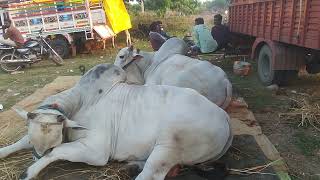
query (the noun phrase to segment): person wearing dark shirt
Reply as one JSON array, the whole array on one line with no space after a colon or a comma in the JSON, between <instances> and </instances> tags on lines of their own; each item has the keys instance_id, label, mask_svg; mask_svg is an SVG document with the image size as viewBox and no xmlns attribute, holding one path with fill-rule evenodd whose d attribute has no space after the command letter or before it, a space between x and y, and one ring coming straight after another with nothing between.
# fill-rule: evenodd
<instances>
[{"instance_id":1,"label":"person wearing dark shirt","mask_svg":"<svg viewBox=\"0 0 320 180\"><path fill-rule=\"evenodd\" d=\"M150 28L149 39L152 47L154 51L158 51L162 45L168 38L166 38L163 34L162 36L161 30L162 32L161 28L161 24L160 26L159 21L156 21L151 23Z\"/></svg>"},{"instance_id":2,"label":"person wearing dark shirt","mask_svg":"<svg viewBox=\"0 0 320 180\"><path fill-rule=\"evenodd\" d=\"M167 34L164 30L162 23L162 21L157 21L158 25L160 29L160 34L166 38L169 39L171 38L171 36Z\"/></svg>"},{"instance_id":3,"label":"person wearing dark shirt","mask_svg":"<svg viewBox=\"0 0 320 180\"><path fill-rule=\"evenodd\" d=\"M0 43L7 45L17 47L15 46L21 47L19 46L23 46L24 42L24 39L21 33L17 28L13 26L10 20L6 20L4 23L3 27L4 35L3 33L3 38L0 38ZM6 29L6 33L5 31Z\"/></svg>"},{"instance_id":4,"label":"person wearing dark shirt","mask_svg":"<svg viewBox=\"0 0 320 180\"><path fill-rule=\"evenodd\" d=\"M219 14L218 14L214 16L214 25L211 30L211 34L213 38L217 41L218 45L217 51L223 48L226 48L229 42L230 36L230 32L228 27L224 25L222 25L222 16Z\"/></svg>"}]
</instances>

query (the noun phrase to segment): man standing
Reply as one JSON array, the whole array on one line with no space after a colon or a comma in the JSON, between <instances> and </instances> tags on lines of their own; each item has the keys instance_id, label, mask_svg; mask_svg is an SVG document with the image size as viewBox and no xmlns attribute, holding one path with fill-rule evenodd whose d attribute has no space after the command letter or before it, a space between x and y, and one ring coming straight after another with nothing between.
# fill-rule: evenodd
<instances>
[{"instance_id":1,"label":"man standing","mask_svg":"<svg viewBox=\"0 0 320 180\"><path fill-rule=\"evenodd\" d=\"M13 26L11 20L5 20L3 27L3 37L4 38L0 37L0 43L3 44L15 47L19 47L23 46L24 42L24 39L21 33L17 28ZM6 29L6 33L5 31Z\"/></svg>"},{"instance_id":2,"label":"man standing","mask_svg":"<svg viewBox=\"0 0 320 180\"><path fill-rule=\"evenodd\" d=\"M197 52L205 53L209 53L214 52L217 48L218 45L214 38L211 36L209 28L206 28L208 27L204 25L204 19L202 18L198 18L196 19L195 20L195 25L193 28L193 37L195 41L195 46L192 46L192 48L193 54Z\"/></svg>"},{"instance_id":3,"label":"man standing","mask_svg":"<svg viewBox=\"0 0 320 180\"><path fill-rule=\"evenodd\" d=\"M214 16L214 26L212 27L211 34L213 38L217 41L218 45L217 51L223 48L226 48L228 43L229 43L230 37L230 32L228 27L224 25L222 25L222 16L219 14L218 14Z\"/></svg>"}]
</instances>

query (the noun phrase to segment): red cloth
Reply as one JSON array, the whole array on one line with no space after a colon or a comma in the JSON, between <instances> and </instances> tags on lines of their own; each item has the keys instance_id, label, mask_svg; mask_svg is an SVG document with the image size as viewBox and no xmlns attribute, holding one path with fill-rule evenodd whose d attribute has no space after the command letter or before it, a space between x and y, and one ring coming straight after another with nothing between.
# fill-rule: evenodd
<instances>
[{"instance_id":1,"label":"red cloth","mask_svg":"<svg viewBox=\"0 0 320 180\"><path fill-rule=\"evenodd\" d=\"M15 27L11 25L7 30L6 33L2 36L6 39L8 39L8 38L13 41L18 45L23 45L24 43L25 42L23 37L20 31Z\"/></svg>"}]
</instances>

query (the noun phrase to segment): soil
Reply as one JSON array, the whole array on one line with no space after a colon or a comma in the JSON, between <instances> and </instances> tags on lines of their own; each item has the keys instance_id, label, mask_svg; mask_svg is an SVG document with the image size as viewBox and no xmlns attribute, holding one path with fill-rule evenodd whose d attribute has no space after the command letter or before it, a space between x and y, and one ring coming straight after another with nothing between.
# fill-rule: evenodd
<instances>
[{"instance_id":1,"label":"soil","mask_svg":"<svg viewBox=\"0 0 320 180\"><path fill-rule=\"evenodd\" d=\"M253 111L255 117L262 129L262 131L274 145L280 153L280 157L284 158L289 168L289 173L292 179L311 179L320 180L320 132L309 126L299 127L299 123L301 122L301 118L297 117L292 119L279 118L279 114L291 112L290 108L292 108L295 104L292 99L300 101L303 99L307 99L311 102L318 104L320 104L320 93L319 89L320 85L320 75L309 75L303 70L299 72L299 78L289 83L289 84L274 91L267 90L259 81L256 71L257 67L256 62L252 61L248 61L252 64L252 70L248 76L240 77L233 73L233 61L238 59L221 59L219 60L210 58L212 63L220 67L225 70L233 85L234 95L235 97L239 96L244 98L247 102L249 106L249 110Z\"/></svg>"},{"instance_id":2,"label":"soil","mask_svg":"<svg viewBox=\"0 0 320 180\"><path fill-rule=\"evenodd\" d=\"M308 137L312 136L320 139L320 133L312 127L303 128L298 126L300 120L296 119L292 120L286 120L279 118L279 114L284 112L284 110L273 108L266 108L262 109L255 109L254 114L256 119L259 123L261 127L263 132L269 139L274 145L280 153L281 157L283 157L288 165L290 174L293 178L302 179L308 179L312 178L316 179L320 179L320 176L316 177L316 174L320 174L320 154L318 153L320 149L316 148L313 156L308 156L304 155L301 149L297 147L295 143L297 133L302 133ZM287 95L287 99L289 99L291 95ZM289 92L289 89L285 90Z\"/></svg>"}]
</instances>

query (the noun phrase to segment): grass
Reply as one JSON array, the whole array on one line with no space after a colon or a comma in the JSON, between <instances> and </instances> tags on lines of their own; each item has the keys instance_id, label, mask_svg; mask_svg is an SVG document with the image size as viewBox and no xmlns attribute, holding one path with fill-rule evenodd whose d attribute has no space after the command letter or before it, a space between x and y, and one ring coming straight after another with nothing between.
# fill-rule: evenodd
<instances>
[{"instance_id":1,"label":"grass","mask_svg":"<svg viewBox=\"0 0 320 180\"><path fill-rule=\"evenodd\" d=\"M3 104L4 108L7 109L13 105L27 96L33 93L35 90L40 88L52 81L59 76L65 76L80 75L79 65L85 65L87 70L97 64L109 62L113 62L115 55L115 49L110 51L100 52L95 54L89 55L82 55L75 58L70 59L66 60L63 66L57 66L53 64L53 62L48 61L44 61L39 63L23 69L24 73L15 75L6 73L1 71L0 74L0 103Z\"/></svg>"},{"instance_id":2,"label":"grass","mask_svg":"<svg viewBox=\"0 0 320 180\"><path fill-rule=\"evenodd\" d=\"M232 82L235 95L239 95L245 99L248 104L250 109L255 111L261 109L268 107L272 108L273 107L286 107L288 102L280 99L274 95L274 93L266 89L260 82L256 70L257 66L255 61L249 60L252 65L252 70L249 75L244 77L233 74L233 63L235 59L223 59L225 60L213 61L214 64L220 67L226 71L231 82Z\"/></svg>"},{"instance_id":3,"label":"grass","mask_svg":"<svg viewBox=\"0 0 320 180\"><path fill-rule=\"evenodd\" d=\"M316 157L316 153L320 153L320 141L319 137L315 137L315 136L308 135L304 132L302 131L300 131L295 134L294 135L294 143L300 150L305 156L312 157Z\"/></svg>"},{"instance_id":4,"label":"grass","mask_svg":"<svg viewBox=\"0 0 320 180\"><path fill-rule=\"evenodd\" d=\"M36 90L42 87L51 82L59 76L70 76L81 75L79 68L80 65L84 65L88 71L92 67L98 64L105 63L113 63L117 52L119 48L126 46L122 43L118 43L118 48L107 48L105 51L101 50L97 51L92 54L84 54L65 60L64 65L62 66L56 66L53 62L49 61L43 61L30 67L28 66L22 70L25 73L17 74L9 74L4 72L0 70L0 104L4 105L4 110L7 110L11 107L18 102L31 94ZM135 39L133 39L136 48L139 48L143 50L150 50L148 42Z\"/></svg>"}]
</instances>

